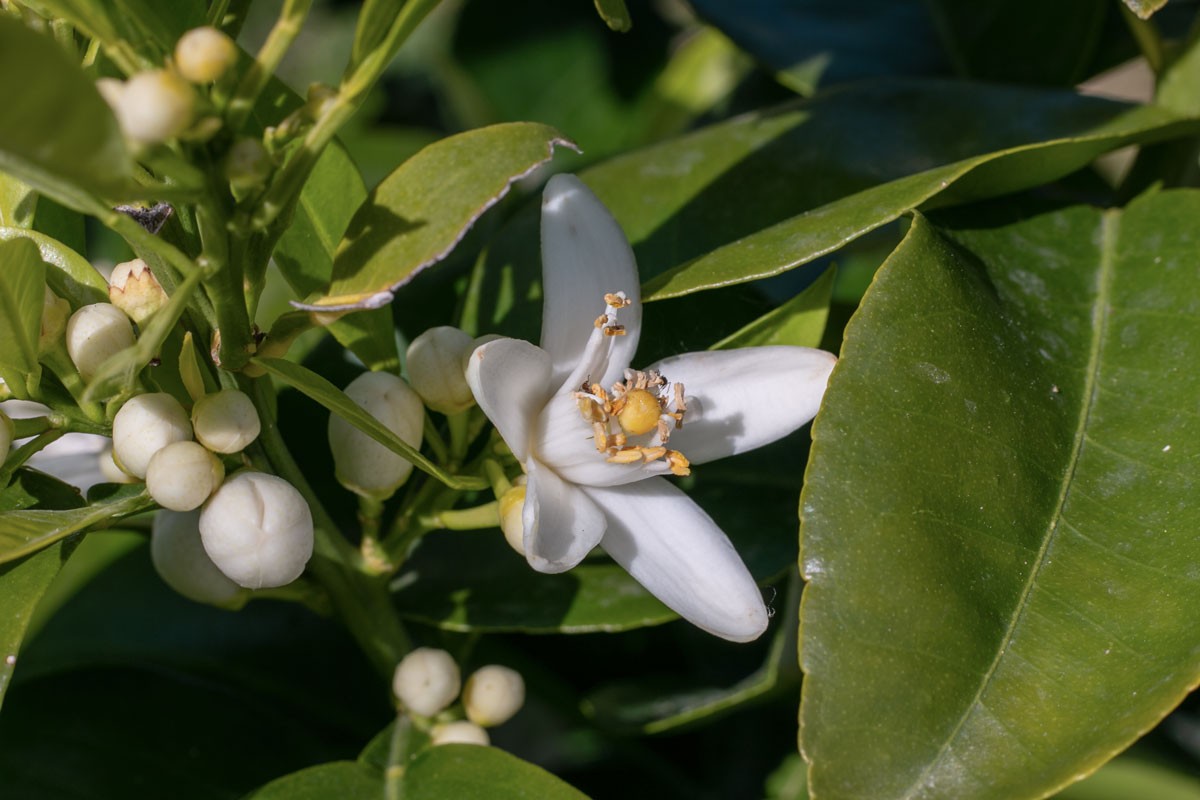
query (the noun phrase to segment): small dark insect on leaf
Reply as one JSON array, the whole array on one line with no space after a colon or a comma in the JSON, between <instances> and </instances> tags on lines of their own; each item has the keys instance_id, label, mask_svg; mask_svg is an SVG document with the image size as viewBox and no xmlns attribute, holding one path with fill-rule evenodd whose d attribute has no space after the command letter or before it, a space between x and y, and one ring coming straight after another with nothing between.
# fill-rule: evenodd
<instances>
[{"instance_id":1,"label":"small dark insect on leaf","mask_svg":"<svg viewBox=\"0 0 1200 800\"><path fill-rule=\"evenodd\" d=\"M116 206L115 210L132 218L151 234L157 234L161 228L173 213L173 209L168 203L158 203L148 208L139 206L127 205Z\"/></svg>"}]
</instances>

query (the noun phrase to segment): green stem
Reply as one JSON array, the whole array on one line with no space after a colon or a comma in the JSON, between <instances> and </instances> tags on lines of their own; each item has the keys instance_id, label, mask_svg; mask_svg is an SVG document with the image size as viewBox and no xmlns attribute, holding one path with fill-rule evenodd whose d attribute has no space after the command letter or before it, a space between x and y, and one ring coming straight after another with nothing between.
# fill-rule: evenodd
<instances>
[{"instance_id":1,"label":"green stem","mask_svg":"<svg viewBox=\"0 0 1200 800\"><path fill-rule=\"evenodd\" d=\"M266 86L284 56L290 48L301 29L312 5L313 0L285 0L280 15L250 67L246 72L230 100L227 116L228 128L235 132L240 131L252 110L259 95Z\"/></svg>"},{"instance_id":2,"label":"green stem","mask_svg":"<svg viewBox=\"0 0 1200 800\"><path fill-rule=\"evenodd\" d=\"M473 438L470 434L470 417L472 408L466 411L448 416L447 423L450 435L450 445L448 471L457 472L466 454L468 448Z\"/></svg>"},{"instance_id":3,"label":"green stem","mask_svg":"<svg viewBox=\"0 0 1200 800\"><path fill-rule=\"evenodd\" d=\"M207 284L217 320L217 331L220 336L219 365L230 371L237 371L245 365L253 353L253 335L243 282L243 265L236 259L230 259L228 236L223 215L208 202L197 206L196 217L204 254L200 265L211 278Z\"/></svg>"},{"instance_id":4,"label":"green stem","mask_svg":"<svg viewBox=\"0 0 1200 800\"><path fill-rule=\"evenodd\" d=\"M499 526L499 501L492 501L482 505L465 509L447 509L420 518L420 524L428 529L461 530L476 530L494 528Z\"/></svg>"},{"instance_id":5,"label":"green stem","mask_svg":"<svg viewBox=\"0 0 1200 800\"><path fill-rule=\"evenodd\" d=\"M1133 37L1146 60L1148 65L1156 76L1161 75L1166 63L1165 51L1162 39L1156 26L1151 21L1142 19L1132 12L1126 4L1120 2L1122 16Z\"/></svg>"},{"instance_id":6,"label":"green stem","mask_svg":"<svg viewBox=\"0 0 1200 800\"><path fill-rule=\"evenodd\" d=\"M438 464L445 466L449 460L449 452L445 441L430 417L426 413L423 426L425 442L432 451L435 459Z\"/></svg>"},{"instance_id":7,"label":"green stem","mask_svg":"<svg viewBox=\"0 0 1200 800\"><path fill-rule=\"evenodd\" d=\"M275 472L294 486L306 498L314 517L315 538L314 555L310 565L314 575L328 593L337 614L381 675L389 679L396 664L411 648L409 637L396 614L386 587L386 579L367 575L359 568L360 560L355 550L341 535L294 460L283 439L277 424L272 384L269 378L250 379L243 377L238 380L243 389L254 399L262 424L259 440Z\"/></svg>"},{"instance_id":8,"label":"green stem","mask_svg":"<svg viewBox=\"0 0 1200 800\"><path fill-rule=\"evenodd\" d=\"M64 341L60 338L56 343L40 353L39 358L54 374L67 390L87 419L95 423L105 422L105 414L103 409L98 403L85 399L86 387L79 373L66 350Z\"/></svg>"},{"instance_id":9,"label":"green stem","mask_svg":"<svg viewBox=\"0 0 1200 800\"><path fill-rule=\"evenodd\" d=\"M407 763L411 758L411 754L413 726L411 718L401 711L394 725L389 750L388 759L384 776L384 800L403 800L405 793L405 775Z\"/></svg>"},{"instance_id":10,"label":"green stem","mask_svg":"<svg viewBox=\"0 0 1200 800\"><path fill-rule=\"evenodd\" d=\"M0 467L0 487L6 486L13 473L35 454L63 435L66 431L59 429L51 429L38 434L34 439L26 443L12 452Z\"/></svg>"}]
</instances>

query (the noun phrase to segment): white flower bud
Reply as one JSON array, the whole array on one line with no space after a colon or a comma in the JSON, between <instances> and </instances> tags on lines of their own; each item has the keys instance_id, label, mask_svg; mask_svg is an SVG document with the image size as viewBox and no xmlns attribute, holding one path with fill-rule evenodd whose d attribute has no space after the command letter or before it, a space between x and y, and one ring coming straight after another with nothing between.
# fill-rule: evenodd
<instances>
[{"instance_id":1,"label":"white flower bud","mask_svg":"<svg viewBox=\"0 0 1200 800\"><path fill-rule=\"evenodd\" d=\"M132 142L140 144L153 144L176 137L190 126L194 108L194 97L192 88L174 73L164 70L154 70L135 74L117 91L110 85L100 91L110 103L124 136Z\"/></svg>"},{"instance_id":2,"label":"white flower bud","mask_svg":"<svg viewBox=\"0 0 1200 800\"><path fill-rule=\"evenodd\" d=\"M463 744L485 746L490 745L490 738L486 730L472 722L460 720L435 725L430 732L431 744L435 746L449 744Z\"/></svg>"},{"instance_id":3,"label":"white flower bud","mask_svg":"<svg viewBox=\"0 0 1200 800\"><path fill-rule=\"evenodd\" d=\"M276 476L258 472L242 472L225 481L202 508L199 525L204 548L213 562L225 575L240 585L252 589L279 587L292 582L301 575L313 552L314 530L311 512L303 496L288 482Z\"/></svg>"},{"instance_id":4,"label":"white flower bud","mask_svg":"<svg viewBox=\"0 0 1200 800\"><path fill-rule=\"evenodd\" d=\"M348 489L366 497L387 498L406 481L412 470L412 464L337 416L331 415L328 433L338 481ZM420 448L423 436L424 408L418 395L399 376L381 372L368 372L358 377L346 387L345 392L352 401L404 441L416 449Z\"/></svg>"},{"instance_id":5,"label":"white flower bud","mask_svg":"<svg viewBox=\"0 0 1200 800\"><path fill-rule=\"evenodd\" d=\"M429 408L447 415L457 414L475 405L474 396L465 379L464 362L474 348L474 340L462 330L447 325L429 329L414 339L407 350L406 363L412 386L422 398Z\"/></svg>"},{"instance_id":6,"label":"white flower bud","mask_svg":"<svg viewBox=\"0 0 1200 800\"><path fill-rule=\"evenodd\" d=\"M236 389L225 389L205 396L196 401L192 414L192 423L196 439L208 449L218 453L229 454L241 451L258 437L261 430L260 420L252 401L246 394Z\"/></svg>"},{"instance_id":7,"label":"white flower bud","mask_svg":"<svg viewBox=\"0 0 1200 800\"><path fill-rule=\"evenodd\" d=\"M116 78L110 77L103 77L95 80L95 87L101 96L114 112L119 103L124 92L125 86L124 82Z\"/></svg>"},{"instance_id":8,"label":"white flower bud","mask_svg":"<svg viewBox=\"0 0 1200 800\"><path fill-rule=\"evenodd\" d=\"M523 485L517 485L505 492L499 500L499 506L500 526L507 542L518 554L524 556L525 552L523 540L524 535L523 512L527 488Z\"/></svg>"},{"instance_id":9,"label":"white flower bud","mask_svg":"<svg viewBox=\"0 0 1200 800\"><path fill-rule=\"evenodd\" d=\"M64 334L67 321L71 313L69 303L65 300L59 297L46 286L44 293L44 302L41 321L39 340L39 352L43 352L53 347Z\"/></svg>"},{"instance_id":10,"label":"white flower bud","mask_svg":"<svg viewBox=\"0 0 1200 800\"><path fill-rule=\"evenodd\" d=\"M461 687L461 675L457 664L448 652L439 649L423 647L414 650L404 657L397 666L393 678L393 692L404 708L420 716L431 717L443 710L457 697Z\"/></svg>"},{"instance_id":11,"label":"white flower bud","mask_svg":"<svg viewBox=\"0 0 1200 800\"><path fill-rule=\"evenodd\" d=\"M492 334L485 334L473 339L471 347L464 353L462 360L462 367L464 375L469 365L469 360L472 353L477 349L488 342L500 339L505 337L494 333Z\"/></svg>"},{"instance_id":12,"label":"white flower bud","mask_svg":"<svg viewBox=\"0 0 1200 800\"><path fill-rule=\"evenodd\" d=\"M164 393L148 393L133 397L125 403L113 419L113 454L117 465L134 477L145 479L151 458L160 450L171 443L192 439L192 430L185 410L171 395Z\"/></svg>"},{"instance_id":13,"label":"white flower bud","mask_svg":"<svg viewBox=\"0 0 1200 800\"><path fill-rule=\"evenodd\" d=\"M198 527L199 511L179 512L164 510L156 515L153 523L150 549L152 562L160 577L175 591L193 601L225 607L238 607L244 602L247 592L228 578L215 566L204 549Z\"/></svg>"},{"instance_id":14,"label":"white flower bud","mask_svg":"<svg viewBox=\"0 0 1200 800\"><path fill-rule=\"evenodd\" d=\"M169 298L159 282L144 260L139 258L117 264L114 268L110 278L109 293L110 302L122 310L135 322L141 323L152 314L167 303Z\"/></svg>"},{"instance_id":15,"label":"white flower bud","mask_svg":"<svg viewBox=\"0 0 1200 800\"><path fill-rule=\"evenodd\" d=\"M216 28L206 26L188 30L177 42L174 53L175 64L180 74L188 81L198 84L210 83L221 77L237 60L237 47L231 38Z\"/></svg>"},{"instance_id":16,"label":"white flower bud","mask_svg":"<svg viewBox=\"0 0 1200 800\"><path fill-rule=\"evenodd\" d=\"M66 346L71 359L85 381L90 381L105 360L135 344L135 338L130 320L119 308L108 303L98 303L84 306L71 315L66 327Z\"/></svg>"},{"instance_id":17,"label":"white flower bud","mask_svg":"<svg viewBox=\"0 0 1200 800\"><path fill-rule=\"evenodd\" d=\"M110 446L98 455L99 471L105 482L124 484L136 482L136 478L123 471L115 462L113 448Z\"/></svg>"},{"instance_id":18,"label":"white flower bud","mask_svg":"<svg viewBox=\"0 0 1200 800\"><path fill-rule=\"evenodd\" d=\"M225 163L225 176L235 190L248 191L263 185L271 172L273 164L267 150L258 139L248 138L240 138L229 149Z\"/></svg>"},{"instance_id":19,"label":"white flower bud","mask_svg":"<svg viewBox=\"0 0 1200 800\"><path fill-rule=\"evenodd\" d=\"M15 433L15 427L13 421L5 414L3 410L0 410L0 463L2 463L7 459Z\"/></svg>"},{"instance_id":20,"label":"white flower bud","mask_svg":"<svg viewBox=\"0 0 1200 800\"><path fill-rule=\"evenodd\" d=\"M476 724L485 727L497 726L507 721L523 706L525 698L525 686L522 676L514 670L500 665L487 665L474 672L467 681L463 693L463 701L467 717Z\"/></svg>"},{"instance_id":21,"label":"white flower bud","mask_svg":"<svg viewBox=\"0 0 1200 800\"><path fill-rule=\"evenodd\" d=\"M152 498L162 507L176 511L188 511L198 508L221 484L225 472L223 463L206 448L192 441L178 441L163 447L150 460L146 475L146 486Z\"/></svg>"}]
</instances>

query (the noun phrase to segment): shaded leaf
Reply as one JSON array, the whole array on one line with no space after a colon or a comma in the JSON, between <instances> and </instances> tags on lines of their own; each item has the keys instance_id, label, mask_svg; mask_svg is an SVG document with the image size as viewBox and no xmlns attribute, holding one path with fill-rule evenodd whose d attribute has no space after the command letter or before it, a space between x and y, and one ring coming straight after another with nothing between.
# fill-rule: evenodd
<instances>
[{"instance_id":1,"label":"shaded leaf","mask_svg":"<svg viewBox=\"0 0 1200 800\"><path fill-rule=\"evenodd\" d=\"M624 0L594 0L597 11L608 27L616 32L624 32L632 29L632 20Z\"/></svg>"},{"instance_id":2,"label":"shaded leaf","mask_svg":"<svg viewBox=\"0 0 1200 800\"><path fill-rule=\"evenodd\" d=\"M358 762L342 761L315 766L279 778L245 796L245 800L332 800L336 798L356 798L381 797L383 790L383 778Z\"/></svg>"},{"instance_id":3,"label":"shaded leaf","mask_svg":"<svg viewBox=\"0 0 1200 800\"><path fill-rule=\"evenodd\" d=\"M587 800L585 795L544 770L496 748L471 745L450 744L430 748L415 759L407 768L404 783L406 800L523 800L528 797L543 800Z\"/></svg>"},{"instance_id":4,"label":"shaded leaf","mask_svg":"<svg viewBox=\"0 0 1200 800\"><path fill-rule=\"evenodd\" d=\"M1194 278L1200 265L1191 223L1200 213L1200 192L1169 192L1140 199L1123 211L1002 206L942 214L940 230L919 215L904 242L881 269L852 322L819 417L802 502L802 570L808 580L802 607L802 744L813 764L812 791L823 798L1039 798L1099 766L1165 715L1198 680L1200 649L1193 611L1200 602L1200 508L1194 503L1200 422L1194 411L1200 385L1193 366L1200 358L1200 299Z\"/></svg>"},{"instance_id":5,"label":"shaded leaf","mask_svg":"<svg viewBox=\"0 0 1200 800\"><path fill-rule=\"evenodd\" d=\"M20 510L0 511L0 564L16 560L53 544L73 534L94 526L102 526L123 517L152 507L153 503L142 484L120 487L100 501L81 508L69 510Z\"/></svg>"},{"instance_id":6,"label":"shaded leaf","mask_svg":"<svg viewBox=\"0 0 1200 800\"><path fill-rule=\"evenodd\" d=\"M820 345L826 326L837 271L832 266L807 288L777 308L713 345L711 349L729 349L743 347L786 345L816 347Z\"/></svg>"},{"instance_id":7,"label":"shaded leaf","mask_svg":"<svg viewBox=\"0 0 1200 800\"><path fill-rule=\"evenodd\" d=\"M51 38L34 32L8 15L0 16L0 74L9 76L22 75L22 80L7 80L0 89L0 168L38 190L77 210L94 210L89 194L118 195L131 179L133 163L113 114L92 83Z\"/></svg>"},{"instance_id":8,"label":"shaded leaf","mask_svg":"<svg viewBox=\"0 0 1200 800\"><path fill-rule=\"evenodd\" d=\"M37 390L41 370L38 361L39 342L46 267L35 244L27 238L15 238L8 241L0 241L0 376L17 397L26 399Z\"/></svg>"},{"instance_id":9,"label":"shaded leaf","mask_svg":"<svg viewBox=\"0 0 1200 800\"><path fill-rule=\"evenodd\" d=\"M1153 798L1157 800L1194 800L1200 796L1200 782L1193 776L1182 774L1154 764L1127 757L1120 757L1102 767L1093 775L1055 795L1056 800L1128 800L1132 798Z\"/></svg>"},{"instance_id":10,"label":"shaded leaf","mask_svg":"<svg viewBox=\"0 0 1200 800\"><path fill-rule=\"evenodd\" d=\"M178 0L165 4L142 0L25 0L24 4L48 17L57 17L67 20L90 36L111 46L122 42L130 44L139 50L152 50L156 56L162 56L172 51L176 40L185 30L205 24L205 7L201 0ZM160 58L151 57L149 61L156 61Z\"/></svg>"},{"instance_id":11,"label":"shaded leaf","mask_svg":"<svg viewBox=\"0 0 1200 800\"><path fill-rule=\"evenodd\" d=\"M1156 12L1166 5L1169 0L1124 0L1127 7L1142 20L1149 19Z\"/></svg>"}]
</instances>

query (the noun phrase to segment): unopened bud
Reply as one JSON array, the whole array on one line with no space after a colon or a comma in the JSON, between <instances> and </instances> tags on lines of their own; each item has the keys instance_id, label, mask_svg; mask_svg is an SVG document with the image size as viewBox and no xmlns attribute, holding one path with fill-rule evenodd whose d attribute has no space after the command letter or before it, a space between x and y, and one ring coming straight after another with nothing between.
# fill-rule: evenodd
<instances>
[{"instance_id":1,"label":"unopened bud","mask_svg":"<svg viewBox=\"0 0 1200 800\"><path fill-rule=\"evenodd\" d=\"M490 738L486 730L472 722L460 720L435 725L430 732L430 740L432 745L459 744L486 746L490 745Z\"/></svg>"},{"instance_id":2,"label":"unopened bud","mask_svg":"<svg viewBox=\"0 0 1200 800\"><path fill-rule=\"evenodd\" d=\"M196 439L208 449L218 453L229 454L241 451L258 437L261 427L259 416L249 396L236 389L225 389L218 392L203 396L196 403L192 412L192 423Z\"/></svg>"},{"instance_id":3,"label":"unopened bud","mask_svg":"<svg viewBox=\"0 0 1200 800\"><path fill-rule=\"evenodd\" d=\"M457 414L475 405L474 396L465 378L464 361L474 348L474 340L462 330L447 325L429 329L414 339L407 350L406 362L409 376L413 387L431 409L447 415Z\"/></svg>"},{"instance_id":4,"label":"unopened bud","mask_svg":"<svg viewBox=\"0 0 1200 800\"><path fill-rule=\"evenodd\" d=\"M110 302L122 310L135 322L140 323L168 302L168 296L144 260L139 258L117 264L110 277L109 294Z\"/></svg>"},{"instance_id":5,"label":"unopened bud","mask_svg":"<svg viewBox=\"0 0 1200 800\"><path fill-rule=\"evenodd\" d=\"M122 484L135 483L137 479L124 471L116 464L111 445L98 455L98 465L99 471L105 482Z\"/></svg>"},{"instance_id":6,"label":"unopened bud","mask_svg":"<svg viewBox=\"0 0 1200 800\"><path fill-rule=\"evenodd\" d=\"M192 83L207 84L220 78L237 61L237 47L231 38L216 28L206 26L188 30L177 42L174 53L175 64L181 76Z\"/></svg>"},{"instance_id":7,"label":"unopened bud","mask_svg":"<svg viewBox=\"0 0 1200 800\"><path fill-rule=\"evenodd\" d=\"M134 345L135 339L130 319L117 307L108 303L98 303L84 306L71 315L66 327L66 345L69 356L85 381L89 381L108 358Z\"/></svg>"},{"instance_id":8,"label":"unopened bud","mask_svg":"<svg viewBox=\"0 0 1200 800\"><path fill-rule=\"evenodd\" d=\"M215 566L203 547L198 525L199 511L179 512L164 510L156 514L152 528L150 551L153 564L160 577L175 591L193 601L235 609L244 602L247 592L228 578Z\"/></svg>"},{"instance_id":9,"label":"unopened bud","mask_svg":"<svg viewBox=\"0 0 1200 800\"><path fill-rule=\"evenodd\" d=\"M423 647L414 650L404 657L396 667L393 678L393 692L404 708L420 716L432 717L450 705L458 695L461 687L461 675L457 664L449 653L439 649Z\"/></svg>"},{"instance_id":10,"label":"unopened bud","mask_svg":"<svg viewBox=\"0 0 1200 800\"><path fill-rule=\"evenodd\" d=\"M140 144L153 144L176 137L190 126L194 109L194 97L192 88L174 73L164 70L154 70L136 74L118 89L109 83L100 91L112 108L123 134L129 141Z\"/></svg>"},{"instance_id":11,"label":"unopened bud","mask_svg":"<svg viewBox=\"0 0 1200 800\"><path fill-rule=\"evenodd\" d=\"M497 726L507 721L523 706L525 698L525 686L522 676L514 670L500 665L487 665L474 672L467 681L463 693L463 701L467 717L476 724L485 727Z\"/></svg>"},{"instance_id":12,"label":"unopened bud","mask_svg":"<svg viewBox=\"0 0 1200 800\"><path fill-rule=\"evenodd\" d=\"M270 156L264 146L258 139L248 138L240 138L229 148L225 163L225 174L233 189L240 191L249 191L263 185L270 174L273 166Z\"/></svg>"},{"instance_id":13,"label":"unopened bud","mask_svg":"<svg viewBox=\"0 0 1200 800\"><path fill-rule=\"evenodd\" d=\"M152 498L162 507L175 511L190 511L199 507L220 486L225 474L224 465L215 455L201 445L191 441L178 441L163 447L150 460L146 474L146 486Z\"/></svg>"},{"instance_id":14,"label":"unopened bud","mask_svg":"<svg viewBox=\"0 0 1200 800\"><path fill-rule=\"evenodd\" d=\"M499 501L500 526L507 542L518 554L525 556L523 513L526 494L526 487L522 485L514 486L503 494Z\"/></svg>"},{"instance_id":15,"label":"unopened bud","mask_svg":"<svg viewBox=\"0 0 1200 800\"><path fill-rule=\"evenodd\" d=\"M41 320L39 343L39 351L43 352L53 347L64 334L68 318L71 314L69 303L57 295L46 286L44 293L44 302Z\"/></svg>"},{"instance_id":16,"label":"unopened bud","mask_svg":"<svg viewBox=\"0 0 1200 800\"><path fill-rule=\"evenodd\" d=\"M11 419L0 409L0 465L7 459L15 433L15 426Z\"/></svg>"},{"instance_id":17,"label":"unopened bud","mask_svg":"<svg viewBox=\"0 0 1200 800\"><path fill-rule=\"evenodd\" d=\"M250 589L269 588L286 585L299 577L312 554L314 539L314 528L311 512L303 496L290 484L281 478L261 472L242 472L225 481L202 508L199 526L204 548L215 565L229 578L240 585Z\"/></svg>"},{"instance_id":18,"label":"unopened bud","mask_svg":"<svg viewBox=\"0 0 1200 800\"><path fill-rule=\"evenodd\" d=\"M383 499L392 495L408 478L413 468L410 462L385 447L338 416L331 415L328 431L337 480L346 488L363 496ZM382 372L368 372L358 377L346 387L345 392L349 398L393 433L415 449L420 449L423 436L424 408L418 395L398 376Z\"/></svg>"},{"instance_id":19,"label":"unopened bud","mask_svg":"<svg viewBox=\"0 0 1200 800\"><path fill-rule=\"evenodd\" d=\"M133 397L124 404L113 419L113 454L117 464L126 472L138 478L145 479L151 458L160 450L170 444L191 439L192 429L186 412L176 399L167 393L148 393Z\"/></svg>"}]
</instances>

